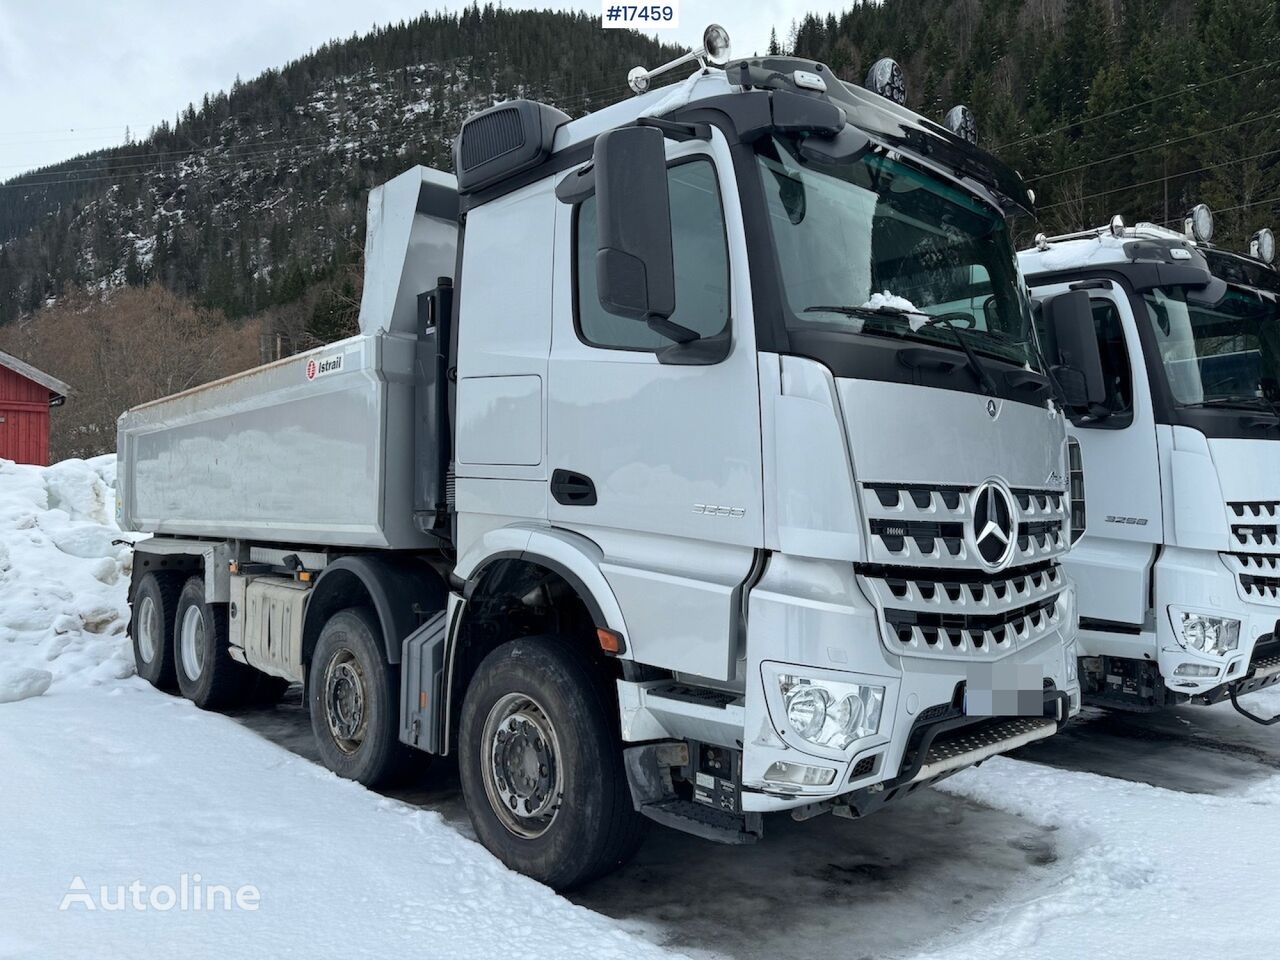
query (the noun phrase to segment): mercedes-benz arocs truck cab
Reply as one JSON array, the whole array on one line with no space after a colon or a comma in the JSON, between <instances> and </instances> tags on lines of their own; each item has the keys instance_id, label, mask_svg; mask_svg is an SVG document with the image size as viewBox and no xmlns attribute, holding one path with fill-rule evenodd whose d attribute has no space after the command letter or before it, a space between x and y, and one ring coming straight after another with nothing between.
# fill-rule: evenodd
<instances>
[{"instance_id":1,"label":"mercedes-benz arocs truck cab","mask_svg":"<svg viewBox=\"0 0 1280 960\"><path fill-rule=\"evenodd\" d=\"M456 177L418 167L371 195L360 336L128 412L120 421L122 527L156 534L137 546L132 597L138 670L207 707L246 695L250 668L304 684L321 757L338 773L374 785L394 775L411 749L456 756L478 838L512 867L564 888L625 860L645 818L723 842L756 840L768 811L857 816L995 754L1051 735L1077 710L1074 591L1060 564L1072 538L1065 419L1045 377L1006 219L1030 206L1025 184L985 152L879 94L844 84L817 62L777 58L713 66L714 30L694 76L645 93L657 71L632 71L637 97L574 121L550 105L502 103L467 120L455 145ZM1085 296L1067 293L1050 306L1064 339L1094 345ZM880 70L893 93L897 66Z\"/></svg>"},{"instance_id":2,"label":"mercedes-benz arocs truck cab","mask_svg":"<svg viewBox=\"0 0 1280 960\"><path fill-rule=\"evenodd\" d=\"M1258 231L1248 257L1212 247L1212 214L1203 204L1192 211L1182 232L1144 223L1128 228L1118 216L1106 227L1038 242L1019 257L1036 297L1081 290L1089 295L1104 368L1103 398L1092 409L1075 417L1070 433L1078 441L1086 472L1087 531L1066 565L1079 590L1081 675L1087 701L1140 711L1180 703L1209 704L1231 699L1280 681L1280 404L1280 277L1274 267L1274 238L1269 230Z\"/></svg>"}]
</instances>

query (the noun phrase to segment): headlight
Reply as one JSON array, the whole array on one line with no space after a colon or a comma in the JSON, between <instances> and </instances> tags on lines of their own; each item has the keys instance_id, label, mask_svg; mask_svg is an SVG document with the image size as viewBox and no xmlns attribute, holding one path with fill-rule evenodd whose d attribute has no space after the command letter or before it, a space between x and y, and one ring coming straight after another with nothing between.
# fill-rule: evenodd
<instances>
[{"instance_id":1,"label":"headlight","mask_svg":"<svg viewBox=\"0 0 1280 960\"><path fill-rule=\"evenodd\" d=\"M885 693L885 687L865 684L848 684L831 681L816 681L793 675L780 675L778 679L785 707L788 724L798 736L817 745L843 750L855 741L878 733Z\"/></svg>"},{"instance_id":2,"label":"headlight","mask_svg":"<svg viewBox=\"0 0 1280 960\"><path fill-rule=\"evenodd\" d=\"M1171 609L1171 617L1178 640L1185 649L1198 651L1215 656L1224 656L1238 648L1239 640L1240 620L1216 617L1197 613L1181 612Z\"/></svg>"}]
</instances>

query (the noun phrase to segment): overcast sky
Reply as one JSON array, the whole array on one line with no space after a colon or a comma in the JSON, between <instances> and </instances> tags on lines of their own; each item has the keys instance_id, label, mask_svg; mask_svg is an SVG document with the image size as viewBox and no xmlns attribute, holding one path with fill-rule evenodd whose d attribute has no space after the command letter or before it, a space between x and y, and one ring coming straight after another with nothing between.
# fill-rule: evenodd
<instances>
[{"instance_id":1,"label":"overcast sky","mask_svg":"<svg viewBox=\"0 0 1280 960\"><path fill-rule=\"evenodd\" d=\"M437 0L429 5L408 0L23 0L0 0L0 182L26 170L122 141L127 126L136 138L207 93L229 88L237 75L246 80L267 68L279 66L336 37L367 32L371 26L412 18L427 9L460 9L463 0ZM784 37L791 22L811 10L826 12L848 5L835 0L681 0L679 29L660 31L663 38L696 44L707 22L721 22L729 31L736 54L765 51L771 25ZM565 9L579 7L599 13L598 3L508 2L504 6ZM620 80L632 64L618 64Z\"/></svg>"}]
</instances>

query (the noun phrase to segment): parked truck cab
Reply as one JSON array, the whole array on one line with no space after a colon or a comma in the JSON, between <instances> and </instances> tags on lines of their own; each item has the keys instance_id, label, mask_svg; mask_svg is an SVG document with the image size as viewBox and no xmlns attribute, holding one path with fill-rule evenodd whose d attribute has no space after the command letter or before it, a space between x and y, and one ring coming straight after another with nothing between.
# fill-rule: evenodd
<instances>
[{"instance_id":1,"label":"parked truck cab","mask_svg":"<svg viewBox=\"0 0 1280 960\"><path fill-rule=\"evenodd\" d=\"M1087 531L1066 564L1079 589L1081 670L1086 700L1123 709L1148 710L1181 703L1208 704L1229 700L1254 720L1237 697L1280 681L1280 545L1277 541L1280 521L1280 277L1273 266L1275 241L1268 230L1257 234L1248 257L1211 246L1212 216L1203 205L1188 215L1184 232L1144 223L1128 228L1118 216L1106 227L1051 239L1042 237L1019 257L1037 297L1072 290L1088 292L1103 365L1093 408L1076 415L1070 428L1087 468Z\"/></svg>"},{"instance_id":2,"label":"parked truck cab","mask_svg":"<svg viewBox=\"0 0 1280 960\"><path fill-rule=\"evenodd\" d=\"M544 103L504 102L467 120L455 144L455 175L415 168L371 195L360 336L126 413L120 424L122 526L156 534L136 548L133 631L140 673L210 706L244 694L251 669L304 684L323 761L342 775L376 785L397 774L412 750L456 755L478 838L513 868L564 888L624 861L648 820L731 844L758 839L767 811L859 816L989 756L1052 735L1078 708L1074 591L1060 564L1072 538L1065 418L1047 380L1006 219L1031 205L1025 184L988 154L882 95L840 82L823 64L784 57L720 63L713 33L688 80L648 91L659 71L632 71L636 97L575 121ZM1090 331L1083 295L1065 294L1048 307L1065 328ZM204 670L217 674L216 697L198 687ZM894 64L881 91L901 91Z\"/></svg>"}]
</instances>

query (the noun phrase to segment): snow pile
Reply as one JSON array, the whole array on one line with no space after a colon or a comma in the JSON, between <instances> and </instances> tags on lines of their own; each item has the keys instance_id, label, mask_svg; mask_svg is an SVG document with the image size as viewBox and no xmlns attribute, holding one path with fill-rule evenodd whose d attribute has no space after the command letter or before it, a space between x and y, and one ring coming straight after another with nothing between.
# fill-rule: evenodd
<instances>
[{"instance_id":1,"label":"snow pile","mask_svg":"<svg viewBox=\"0 0 1280 960\"><path fill-rule=\"evenodd\" d=\"M113 521L116 457L109 455L88 461L70 460L45 468L0 461L0 634L0 704L41 695L53 684L91 685L129 676L134 671L131 651L125 634L128 618L126 594L131 553L127 545L115 543L121 536Z\"/></svg>"}]
</instances>

